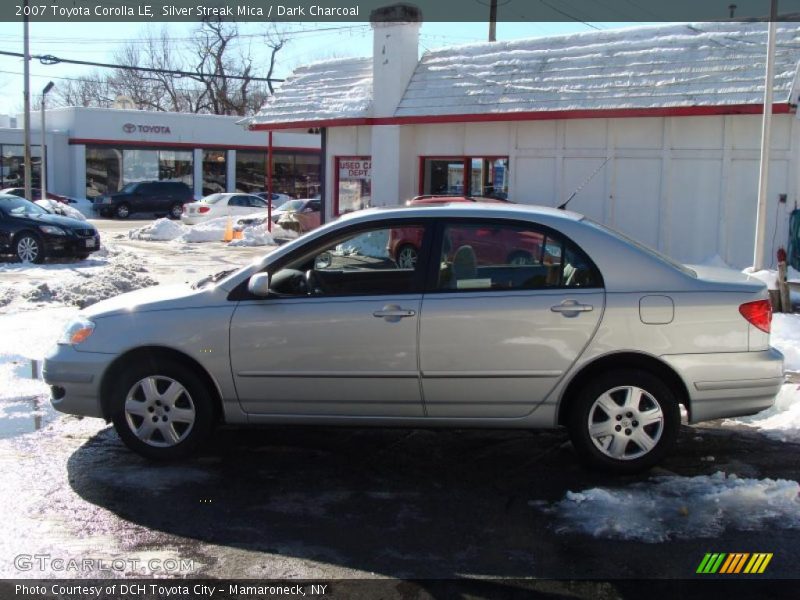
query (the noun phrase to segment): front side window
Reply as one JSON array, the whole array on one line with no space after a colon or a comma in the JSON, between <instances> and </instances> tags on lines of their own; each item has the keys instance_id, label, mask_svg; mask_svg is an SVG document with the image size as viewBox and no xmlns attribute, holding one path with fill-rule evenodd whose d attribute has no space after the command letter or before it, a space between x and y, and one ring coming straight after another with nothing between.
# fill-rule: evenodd
<instances>
[{"instance_id":1,"label":"front side window","mask_svg":"<svg viewBox=\"0 0 800 600\"><path fill-rule=\"evenodd\" d=\"M321 245L287 264L285 268L273 274L271 288L275 293L287 295L333 296L352 295L392 295L418 292L421 286L420 273L421 266L417 260L412 262L399 260L397 241L411 239L421 246L426 234L426 227L413 224L398 227L363 230Z\"/></svg>"},{"instance_id":2,"label":"front side window","mask_svg":"<svg viewBox=\"0 0 800 600\"><path fill-rule=\"evenodd\" d=\"M602 287L602 282L595 266L579 248L558 234L546 229L524 224L500 224L489 222L485 223L450 223L444 228L439 258L438 290L476 291L485 290L505 291L573 287Z\"/></svg>"}]
</instances>

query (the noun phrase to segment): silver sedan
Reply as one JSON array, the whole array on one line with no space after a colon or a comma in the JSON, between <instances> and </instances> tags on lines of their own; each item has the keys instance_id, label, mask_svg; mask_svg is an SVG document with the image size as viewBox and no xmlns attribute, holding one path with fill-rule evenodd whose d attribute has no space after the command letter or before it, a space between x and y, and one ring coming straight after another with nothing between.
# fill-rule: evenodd
<instances>
[{"instance_id":1,"label":"silver sedan","mask_svg":"<svg viewBox=\"0 0 800 600\"><path fill-rule=\"evenodd\" d=\"M770 407L783 380L783 359L770 345L771 310L765 285L733 271L683 266L575 213L528 206L496 204L452 205L369 210L348 215L280 247L252 265L188 286L149 288L97 303L72 322L45 362L45 379L52 387L52 404L62 412L111 420L123 441L132 449L154 459L185 457L207 439L216 424L288 423L423 427L567 428L579 457L590 465L625 473L650 467L663 457L678 436L683 406L690 422L751 414ZM414 247L416 261L400 261L398 252Z\"/></svg>"}]
</instances>

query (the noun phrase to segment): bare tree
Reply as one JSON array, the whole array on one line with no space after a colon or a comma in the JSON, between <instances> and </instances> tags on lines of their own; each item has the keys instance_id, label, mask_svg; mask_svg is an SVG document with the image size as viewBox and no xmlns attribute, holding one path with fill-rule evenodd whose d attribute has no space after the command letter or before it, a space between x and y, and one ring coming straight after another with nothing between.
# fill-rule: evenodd
<instances>
[{"instance_id":1,"label":"bare tree","mask_svg":"<svg viewBox=\"0 0 800 600\"><path fill-rule=\"evenodd\" d=\"M115 53L114 60L120 65L144 67L155 71L141 71L129 69L117 69L106 75L97 72L61 87L57 101L63 105L96 106L111 106L118 95L129 97L137 108L144 110L207 113L226 115L248 115L257 111L273 91L271 82L253 81L261 67L251 44L240 44L238 24L209 19L202 22L188 42L178 45L173 42L166 27L156 34L148 34L138 41L125 44ZM277 53L287 44L287 37L274 26L263 35L264 44L269 52L266 77L271 77L275 70ZM193 74L182 76L166 71L185 71Z\"/></svg>"}]
</instances>

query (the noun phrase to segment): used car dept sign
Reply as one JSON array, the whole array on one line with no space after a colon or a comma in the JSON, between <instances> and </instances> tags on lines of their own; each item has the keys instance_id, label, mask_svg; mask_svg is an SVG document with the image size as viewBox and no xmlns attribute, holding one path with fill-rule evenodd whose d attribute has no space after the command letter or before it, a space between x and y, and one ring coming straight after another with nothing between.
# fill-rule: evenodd
<instances>
[{"instance_id":1,"label":"used car dept sign","mask_svg":"<svg viewBox=\"0 0 800 600\"><path fill-rule=\"evenodd\" d=\"M348 159L340 162L339 167L340 172L339 175L341 179L369 179L371 175L371 160Z\"/></svg>"},{"instance_id":2,"label":"used car dept sign","mask_svg":"<svg viewBox=\"0 0 800 600\"><path fill-rule=\"evenodd\" d=\"M123 131L126 133L131 134L135 132L144 133L167 134L171 133L170 127L162 125L145 125L139 124L127 123L122 126Z\"/></svg>"}]
</instances>

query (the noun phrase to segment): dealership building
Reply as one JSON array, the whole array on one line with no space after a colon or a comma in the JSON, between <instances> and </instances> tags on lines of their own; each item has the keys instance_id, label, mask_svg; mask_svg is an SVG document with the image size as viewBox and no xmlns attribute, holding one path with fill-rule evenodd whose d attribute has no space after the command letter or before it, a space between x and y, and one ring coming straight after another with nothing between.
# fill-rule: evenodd
<instances>
[{"instance_id":1,"label":"dealership building","mask_svg":"<svg viewBox=\"0 0 800 600\"><path fill-rule=\"evenodd\" d=\"M254 131L278 133L321 128L324 152L324 198L327 218L366 206L396 205L420 193L490 195L522 203L557 206L579 189L568 207L620 230L686 263L720 259L738 268L752 264L758 183L767 29L764 23L723 22L663 25L448 47L419 53L419 31L422 15L413 7L401 5L373 12L373 56L331 60L298 68L247 124ZM779 23L777 40L767 216L768 257L787 239L789 213L795 208L800 190L800 129L795 111L799 96L800 24Z\"/></svg>"},{"instance_id":2,"label":"dealership building","mask_svg":"<svg viewBox=\"0 0 800 600\"><path fill-rule=\"evenodd\" d=\"M183 181L191 187L198 198L211 193L228 191L252 192L268 190L268 133L249 131L237 123L241 117L96 108L69 107L46 110L45 133L47 189L52 192L80 198L92 198L104 193L117 191L127 183L146 180ZM272 191L303 198L317 195L320 190L320 135L306 131L275 133L272 142ZM0 188L23 186L24 175L22 118L0 117ZM32 113L32 177L34 188L40 184L41 136L39 113Z\"/></svg>"}]
</instances>

